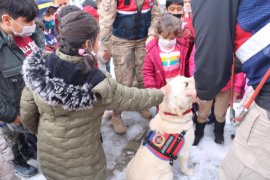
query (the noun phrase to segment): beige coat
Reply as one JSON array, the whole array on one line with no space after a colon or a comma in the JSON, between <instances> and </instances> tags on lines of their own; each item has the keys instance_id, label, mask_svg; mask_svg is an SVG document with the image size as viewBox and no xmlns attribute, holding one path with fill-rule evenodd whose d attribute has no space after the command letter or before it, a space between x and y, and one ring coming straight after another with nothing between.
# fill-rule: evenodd
<instances>
[{"instance_id":1,"label":"beige coat","mask_svg":"<svg viewBox=\"0 0 270 180\"><path fill-rule=\"evenodd\" d=\"M72 179L99 180L106 179L106 160L100 139L101 135L100 131L102 116L105 110L132 111L137 111L154 106L162 102L163 96L160 90L146 90L125 87L119 84L113 79L109 75L92 89L95 99L91 102L91 106L71 110L66 106L58 104L54 100L56 96L54 92L58 89L57 93L64 96L67 94L73 97L73 92L79 89L75 89L70 91L65 91L65 87L61 89L58 84L54 84L54 89L48 90L49 86L45 90L35 89L35 85L40 83L42 78L34 72L38 72L41 74L49 69L44 68L44 60L37 55L35 58L29 58L24 62L23 71L27 88L24 89L21 100L21 118L25 127L29 129L32 133L37 133L38 145L38 158L41 169L47 179ZM73 101L76 103L84 100L83 98ZM47 96L53 97L50 101L46 100ZM46 82L53 82L54 78Z\"/></svg>"}]
</instances>

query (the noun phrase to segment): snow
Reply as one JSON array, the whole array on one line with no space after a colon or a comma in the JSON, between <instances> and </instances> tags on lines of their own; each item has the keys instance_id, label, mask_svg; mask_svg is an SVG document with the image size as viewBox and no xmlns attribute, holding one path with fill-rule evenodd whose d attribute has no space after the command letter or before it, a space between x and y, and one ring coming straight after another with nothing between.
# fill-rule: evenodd
<instances>
[{"instance_id":1,"label":"snow","mask_svg":"<svg viewBox=\"0 0 270 180\"><path fill-rule=\"evenodd\" d=\"M221 145L214 143L213 125L207 125L205 131L204 137L203 138L198 146L192 146L191 151L189 163L189 167L192 167L194 170L194 176L190 177L185 176L181 172L177 161L175 161L174 166L174 180L199 180L203 179L208 180L216 180L217 178L218 168L222 160L229 149L232 142L230 135L235 132L235 128L227 120L225 128L225 143ZM149 120L144 119L139 113L135 112L124 112L122 116L124 120L124 122L128 127L128 132L124 135L118 135L114 133L111 124L110 120L104 118L102 125L103 145L107 160L107 164L109 171L112 171L111 176L107 179L112 180L124 180L124 167L128 162L124 157L124 161L121 155L130 142L135 140L136 142L137 137L142 137L144 134L149 122ZM28 179L33 180L45 180L45 178L40 174ZM37 166L37 162L31 159L30 164ZM119 169L118 165L120 160L120 164L124 162L124 166ZM134 153L131 151L128 151L127 154L133 157ZM154 115L156 109L152 107L151 111ZM21 179L26 180L25 177Z\"/></svg>"}]
</instances>

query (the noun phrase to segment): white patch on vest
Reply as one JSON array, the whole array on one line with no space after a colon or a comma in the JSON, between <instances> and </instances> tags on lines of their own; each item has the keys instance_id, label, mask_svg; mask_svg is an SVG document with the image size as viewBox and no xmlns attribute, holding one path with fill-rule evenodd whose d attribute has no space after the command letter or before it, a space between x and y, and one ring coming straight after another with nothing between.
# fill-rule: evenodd
<instances>
[{"instance_id":1,"label":"white patch on vest","mask_svg":"<svg viewBox=\"0 0 270 180\"><path fill-rule=\"evenodd\" d=\"M237 49L236 54L242 63L244 63L259 52L263 49L270 44L270 23L269 23L263 27L241 46Z\"/></svg>"}]
</instances>

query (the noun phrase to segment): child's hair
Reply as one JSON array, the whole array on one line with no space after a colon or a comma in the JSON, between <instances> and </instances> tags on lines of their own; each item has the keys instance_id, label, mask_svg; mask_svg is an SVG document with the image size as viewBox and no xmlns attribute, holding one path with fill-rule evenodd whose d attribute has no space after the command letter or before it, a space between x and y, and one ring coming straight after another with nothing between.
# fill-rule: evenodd
<instances>
[{"instance_id":1,"label":"child's hair","mask_svg":"<svg viewBox=\"0 0 270 180\"><path fill-rule=\"evenodd\" d=\"M82 10L78 7L74 5L66 5L68 6L64 6L59 12L59 16L58 14L59 21L60 20L65 16L70 13L78 11L80 11Z\"/></svg>"},{"instance_id":2,"label":"child's hair","mask_svg":"<svg viewBox=\"0 0 270 180\"><path fill-rule=\"evenodd\" d=\"M0 0L0 17L4 14L8 14L10 16L14 19L16 19L20 17L25 17L27 22L33 21L37 16L38 14L38 8L34 1L32 0L19 0L21 1L15 0ZM0 22L3 20L0 18Z\"/></svg>"},{"instance_id":3,"label":"child's hair","mask_svg":"<svg viewBox=\"0 0 270 180\"><path fill-rule=\"evenodd\" d=\"M167 10L169 6L173 4L175 4L183 6L184 5L183 0L166 0L166 8Z\"/></svg>"},{"instance_id":4,"label":"child's hair","mask_svg":"<svg viewBox=\"0 0 270 180\"><path fill-rule=\"evenodd\" d=\"M91 0L85 0L82 5L82 7L85 7L90 6L96 9L97 9L97 3L95 1Z\"/></svg>"},{"instance_id":5,"label":"child's hair","mask_svg":"<svg viewBox=\"0 0 270 180\"><path fill-rule=\"evenodd\" d=\"M65 54L67 55L76 56L80 56L79 51L80 48L81 50L83 45L88 39L89 41L89 45L90 47L94 47L96 41L100 30L99 26L96 20L91 16L89 14L82 11L78 11L70 13L63 18L60 24L60 32L59 36L60 42L60 51ZM84 60L83 63L77 64L77 67L84 71L84 72L88 72L90 69L95 68L96 62L96 57L89 52L88 51L88 55L84 56Z\"/></svg>"},{"instance_id":6,"label":"child's hair","mask_svg":"<svg viewBox=\"0 0 270 180\"><path fill-rule=\"evenodd\" d=\"M182 21L179 19L168 13L166 13L160 18L157 26L157 30L158 34L161 34L162 32L163 38L167 38L168 37L172 34L174 34L176 37L182 31L181 27L182 25Z\"/></svg>"}]
</instances>

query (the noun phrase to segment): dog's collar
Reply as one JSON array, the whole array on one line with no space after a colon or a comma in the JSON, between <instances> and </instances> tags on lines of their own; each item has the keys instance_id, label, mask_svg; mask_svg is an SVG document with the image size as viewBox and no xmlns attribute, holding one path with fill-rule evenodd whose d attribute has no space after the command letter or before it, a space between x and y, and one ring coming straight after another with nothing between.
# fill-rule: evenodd
<instances>
[{"instance_id":1,"label":"dog's collar","mask_svg":"<svg viewBox=\"0 0 270 180\"><path fill-rule=\"evenodd\" d=\"M178 116L177 114L173 114L168 112L163 112L165 115ZM189 113L192 112L192 109L189 109L187 110L182 114L185 115Z\"/></svg>"}]
</instances>

